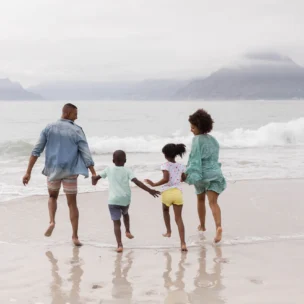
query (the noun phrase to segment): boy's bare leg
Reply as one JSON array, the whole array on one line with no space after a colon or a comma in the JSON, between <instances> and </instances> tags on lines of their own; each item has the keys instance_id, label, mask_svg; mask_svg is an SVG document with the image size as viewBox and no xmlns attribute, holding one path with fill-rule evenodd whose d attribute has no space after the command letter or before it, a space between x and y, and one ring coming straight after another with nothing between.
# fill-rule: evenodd
<instances>
[{"instance_id":1,"label":"boy's bare leg","mask_svg":"<svg viewBox=\"0 0 304 304\"><path fill-rule=\"evenodd\" d=\"M124 215L123 214L123 219L126 231L126 237L130 239L133 239L134 237L130 232L130 218L128 213Z\"/></svg>"},{"instance_id":2,"label":"boy's bare leg","mask_svg":"<svg viewBox=\"0 0 304 304\"><path fill-rule=\"evenodd\" d=\"M117 243L117 252L121 252L123 251L123 247L121 237L121 221L119 220L113 220L114 226L114 231Z\"/></svg>"},{"instance_id":3,"label":"boy's bare leg","mask_svg":"<svg viewBox=\"0 0 304 304\"><path fill-rule=\"evenodd\" d=\"M213 191L207 191L207 194L210 207L211 208L215 223L216 227L216 235L214 239L214 242L217 243L221 241L222 237L222 233L221 216L221 210L217 202L219 194Z\"/></svg>"},{"instance_id":4,"label":"boy's bare leg","mask_svg":"<svg viewBox=\"0 0 304 304\"><path fill-rule=\"evenodd\" d=\"M48 207L49 210L50 224L44 235L47 237L50 237L55 227L55 218L57 207L57 201L59 193L59 191L56 191L48 190L49 194Z\"/></svg>"},{"instance_id":5,"label":"boy's bare leg","mask_svg":"<svg viewBox=\"0 0 304 304\"><path fill-rule=\"evenodd\" d=\"M183 251L187 251L187 249L185 239L185 231L182 216L182 211L183 205L173 205L173 207L175 215L175 220L178 227L180 237L181 245L181 250Z\"/></svg>"},{"instance_id":6,"label":"boy's bare leg","mask_svg":"<svg viewBox=\"0 0 304 304\"><path fill-rule=\"evenodd\" d=\"M163 216L165 224L167 231L165 234L162 235L165 237L171 237L171 227L170 218L169 207L164 204L162 204L163 214Z\"/></svg>"},{"instance_id":7,"label":"boy's bare leg","mask_svg":"<svg viewBox=\"0 0 304 304\"><path fill-rule=\"evenodd\" d=\"M205 224L206 213L205 200L205 193L202 193L197 195L197 206L198 214L200 222L200 226L199 224L198 229L200 231L206 231Z\"/></svg>"},{"instance_id":8,"label":"boy's bare leg","mask_svg":"<svg viewBox=\"0 0 304 304\"><path fill-rule=\"evenodd\" d=\"M72 235L72 240L75 246L82 246L82 244L79 240L78 235L78 231L79 215L79 211L77 205L77 194L66 194L67 200L68 205L70 213L70 219L72 227L73 234Z\"/></svg>"}]
</instances>

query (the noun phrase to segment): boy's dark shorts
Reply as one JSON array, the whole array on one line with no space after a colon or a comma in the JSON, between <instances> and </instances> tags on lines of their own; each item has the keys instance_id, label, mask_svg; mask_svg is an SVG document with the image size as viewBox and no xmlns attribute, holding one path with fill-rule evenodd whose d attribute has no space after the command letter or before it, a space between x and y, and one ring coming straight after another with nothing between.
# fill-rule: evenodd
<instances>
[{"instance_id":1,"label":"boy's dark shorts","mask_svg":"<svg viewBox=\"0 0 304 304\"><path fill-rule=\"evenodd\" d=\"M115 221L116 220L120 220L120 219L122 215L126 215L128 214L129 204L128 206L114 205L110 205L109 203L109 210L111 215L111 219Z\"/></svg>"}]
</instances>

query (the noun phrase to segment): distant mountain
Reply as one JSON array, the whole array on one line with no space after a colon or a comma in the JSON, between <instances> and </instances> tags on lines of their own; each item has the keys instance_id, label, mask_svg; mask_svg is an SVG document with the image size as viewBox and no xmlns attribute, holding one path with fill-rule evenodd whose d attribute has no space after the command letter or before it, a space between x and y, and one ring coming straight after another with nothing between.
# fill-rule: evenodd
<instances>
[{"instance_id":1,"label":"distant mountain","mask_svg":"<svg viewBox=\"0 0 304 304\"><path fill-rule=\"evenodd\" d=\"M139 82L60 82L46 83L28 88L33 92L41 95L48 99L55 100L60 100L64 99L73 100L166 100L170 99L183 87L187 85L188 81L170 80L147 80Z\"/></svg>"},{"instance_id":2,"label":"distant mountain","mask_svg":"<svg viewBox=\"0 0 304 304\"><path fill-rule=\"evenodd\" d=\"M16 82L12 82L8 79L7 78L5 79L0 79L0 100L40 100L44 99L40 96L24 89L20 84Z\"/></svg>"},{"instance_id":3,"label":"distant mountain","mask_svg":"<svg viewBox=\"0 0 304 304\"><path fill-rule=\"evenodd\" d=\"M197 79L192 81L182 89L180 89L174 97L176 99L197 99L218 100L275 99L300 99L304 98L304 68L298 65L289 58L275 53L254 53L247 54L241 62L233 67L223 68L215 72L205 79Z\"/></svg>"}]
</instances>

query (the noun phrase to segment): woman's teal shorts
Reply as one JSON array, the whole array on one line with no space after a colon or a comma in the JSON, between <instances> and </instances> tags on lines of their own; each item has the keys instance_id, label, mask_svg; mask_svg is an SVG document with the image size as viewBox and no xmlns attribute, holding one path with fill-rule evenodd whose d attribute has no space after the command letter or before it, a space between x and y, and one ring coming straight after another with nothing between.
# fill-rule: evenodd
<instances>
[{"instance_id":1,"label":"woman's teal shorts","mask_svg":"<svg viewBox=\"0 0 304 304\"><path fill-rule=\"evenodd\" d=\"M221 178L216 180L215 180L207 182L199 182L193 186L195 186L196 195L197 194L205 193L208 191L213 191L219 194L223 192L225 190L226 186L226 181L224 177Z\"/></svg>"}]
</instances>

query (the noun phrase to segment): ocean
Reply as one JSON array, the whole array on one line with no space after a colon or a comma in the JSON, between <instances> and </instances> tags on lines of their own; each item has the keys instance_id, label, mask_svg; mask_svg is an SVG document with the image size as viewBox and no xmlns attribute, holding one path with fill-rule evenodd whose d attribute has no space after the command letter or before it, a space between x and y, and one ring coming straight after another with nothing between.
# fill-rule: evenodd
<instances>
[{"instance_id":1,"label":"ocean","mask_svg":"<svg viewBox=\"0 0 304 304\"><path fill-rule=\"evenodd\" d=\"M112 163L112 154L117 148L127 151L127 166L131 167L139 179L150 178L156 179L161 176L160 165L165 161L161 152L163 146L168 143L185 143L190 152L192 136L188 121L189 115L199 108L204 108L211 114L215 122L212 134L217 138L221 147L220 156L223 172L229 184L248 179L287 179L304 177L304 101L289 100L289 101L189 101L177 102L159 101L155 102L141 101L128 101L112 102L86 101L74 102L78 108L79 119L75 122L84 128L98 172ZM42 129L48 124L60 118L64 101L23 102L1 101L0 106L0 202L28 196L47 194L46 179L41 173L44 161L43 156L37 162L29 185L24 188L22 181L30 153ZM103 191L107 189L107 181L103 181L96 187L91 186L89 179L79 178L79 192ZM186 165L188 155L180 161Z\"/></svg>"}]
</instances>

